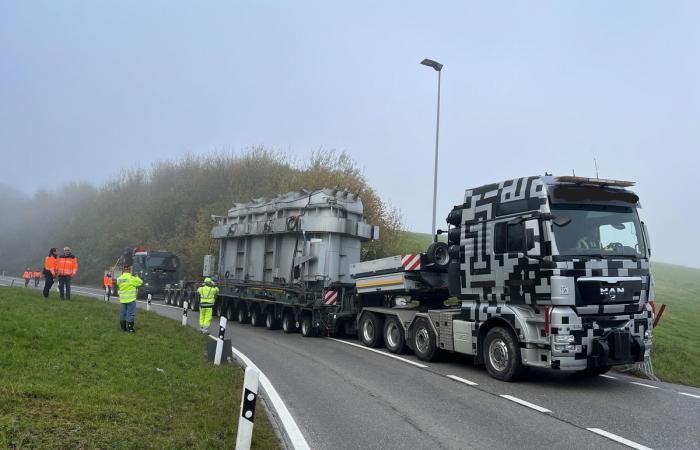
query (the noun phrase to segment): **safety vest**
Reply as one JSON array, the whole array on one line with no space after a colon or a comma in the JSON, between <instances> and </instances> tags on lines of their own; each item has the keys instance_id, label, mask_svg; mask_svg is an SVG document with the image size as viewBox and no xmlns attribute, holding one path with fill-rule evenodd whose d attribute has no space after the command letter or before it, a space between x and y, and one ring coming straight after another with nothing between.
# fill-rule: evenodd
<instances>
[{"instance_id":1,"label":"safety vest","mask_svg":"<svg viewBox=\"0 0 700 450\"><path fill-rule=\"evenodd\" d=\"M113 286L113 282L112 277L106 276L104 276L103 279L103 285L107 287L111 287Z\"/></svg>"},{"instance_id":2,"label":"safety vest","mask_svg":"<svg viewBox=\"0 0 700 450\"><path fill-rule=\"evenodd\" d=\"M23 273L23 277L26 281L26 279L31 279L32 277L32 272L30 271L24 271Z\"/></svg>"},{"instance_id":3,"label":"safety vest","mask_svg":"<svg viewBox=\"0 0 700 450\"><path fill-rule=\"evenodd\" d=\"M200 296L200 308L202 303L211 304L213 305L215 302L216 294L217 296L219 291L218 287L205 286L196 289Z\"/></svg>"},{"instance_id":4,"label":"safety vest","mask_svg":"<svg viewBox=\"0 0 700 450\"><path fill-rule=\"evenodd\" d=\"M34 272L33 273L33 278L38 279L42 278L41 277L41 272L36 271Z\"/></svg>"},{"instance_id":5,"label":"safety vest","mask_svg":"<svg viewBox=\"0 0 700 450\"><path fill-rule=\"evenodd\" d=\"M56 259L55 266L56 274L59 276L66 276L73 277L77 273L78 267L78 259L74 256L67 257L65 256L61 256Z\"/></svg>"},{"instance_id":6,"label":"safety vest","mask_svg":"<svg viewBox=\"0 0 700 450\"><path fill-rule=\"evenodd\" d=\"M49 272L53 275L55 275L56 261L56 257L52 256L47 256L45 259L44 269Z\"/></svg>"},{"instance_id":7,"label":"safety vest","mask_svg":"<svg viewBox=\"0 0 700 450\"><path fill-rule=\"evenodd\" d=\"M137 297L137 288L143 284L143 280L137 276L127 272L126 272L118 277L117 281L120 303L130 303L135 301Z\"/></svg>"}]
</instances>

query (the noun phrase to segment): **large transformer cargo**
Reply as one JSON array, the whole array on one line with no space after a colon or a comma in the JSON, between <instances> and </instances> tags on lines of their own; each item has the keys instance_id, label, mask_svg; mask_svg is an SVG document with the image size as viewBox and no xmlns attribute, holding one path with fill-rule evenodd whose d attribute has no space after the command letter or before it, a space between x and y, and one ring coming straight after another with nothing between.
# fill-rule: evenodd
<instances>
[{"instance_id":1,"label":"large transformer cargo","mask_svg":"<svg viewBox=\"0 0 700 450\"><path fill-rule=\"evenodd\" d=\"M361 200L354 194L337 190L301 191L233 206L226 216L217 217L211 236L221 244L215 278L220 288L215 312L230 319L291 333L299 329L304 336L356 333L361 342L370 347L384 346L393 354L411 350L422 360L433 361L442 351L471 355L495 378L506 381L516 379L528 366L600 375L614 366L644 361L650 355L653 312L653 282L649 269L650 249L648 231L638 215L638 196L628 189L632 182L546 175L513 179L466 190L464 200L447 215L447 242L433 242L426 251L360 262L360 243L378 238L378 230L364 219ZM193 285L166 293L166 301L182 305L183 296L195 301ZM205 265L210 273L213 261L209 256Z\"/></svg>"}]
</instances>

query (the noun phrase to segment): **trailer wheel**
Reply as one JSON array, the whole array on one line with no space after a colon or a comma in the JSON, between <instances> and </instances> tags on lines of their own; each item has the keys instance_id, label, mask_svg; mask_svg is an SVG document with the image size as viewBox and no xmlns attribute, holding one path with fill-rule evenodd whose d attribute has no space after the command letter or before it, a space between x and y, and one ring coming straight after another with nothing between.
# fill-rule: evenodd
<instances>
[{"instance_id":1,"label":"trailer wheel","mask_svg":"<svg viewBox=\"0 0 700 450\"><path fill-rule=\"evenodd\" d=\"M282 323L282 328L283 332L288 334L293 333L298 331L292 311L287 311L283 314Z\"/></svg>"},{"instance_id":2,"label":"trailer wheel","mask_svg":"<svg viewBox=\"0 0 700 450\"><path fill-rule=\"evenodd\" d=\"M404 352L405 346L405 337L403 328L397 317L388 317L385 322L384 329L384 339L387 350L393 353L400 354Z\"/></svg>"},{"instance_id":3,"label":"trailer wheel","mask_svg":"<svg viewBox=\"0 0 700 450\"><path fill-rule=\"evenodd\" d=\"M383 318L374 313L368 312L363 315L360 325L360 339L365 346L373 348L381 346L383 339Z\"/></svg>"},{"instance_id":4,"label":"trailer wheel","mask_svg":"<svg viewBox=\"0 0 700 450\"><path fill-rule=\"evenodd\" d=\"M260 309L256 307L253 307L250 314L250 322L251 326L256 327L262 326L263 324Z\"/></svg>"},{"instance_id":5,"label":"trailer wheel","mask_svg":"<svg viewBox=\"0 0 700 450\"><path fill-rule=\"evenodd\" d=\"M239 304L237 318L238 316L238 321L239 323L243 324L247 323L249 319L248 314L248 312L245 304L241 302Z\"/></svg>"},{"instance_id":6,"label":"trailer wheel","mask_svg":"<svg viewBox=\"0 0 700 450\"><path fill-rule=\"evenodd\" d=\"M315 336L315 331L313 327L312 317L307 314L302 318L301 327L301 332L302 336L307 337L311 337Z\"/></svg>"},{"instance_id":7,"label":"trailer wheel","mask_svg":"<svg viewBox=\"0 0 700 450\"><path fill-rule=\"evenodd\" d=\"M418 318L412 334L413 342L413 348L416 355L421 360L430 362L435 360L439 355L439 350L437 347L437 339L428 321L424 318Z\"/></svg>"},{"instance_id":8,"label":"trailer wheel","mask_svg":"<svg viewBox=\"0 0 700 450\"><path fill-rule=\"evenodd\" d=\"M226 315L227 320L232 321L235 319L236 315L235 307L234 306L232 300L229 299L227 302Z\"/></svg>"},{"instance_id":9,"label":"trailer wheel","mask_svg":"<svg viewBox=\"0 0 700 450\"><path fill-rule=\"evenodd\" d=\"M502 326L496 326L487 332L482 349L484 362L488 372L493 377L502 381L512 381L521 376L524 370L520 355L520 349L516 338L510 330Z\"/></svg>"},{"instance_id":10,"label":"trailer wheel","mask_svg":"<svg viewBox=\"0 0 700 450\"><path fill-rule=\"evenodd\" d=\"M430 264L434 264L437 267L444 269L448 267L450 261L450 257L448 253L448 247L446 243L442 242L433 242L428 248L425 254L427 262Z\"/></svg>"},{"instance_id":11,"label":"trailer wheel","mask_svg":"<svg viewBox=\"0 0 700 450\"><path fill-rule=\"evenodd\" d=\"M222 300L219 298L215 300L216 304L215 309L215 316L220 317L222 316L222 309L223 311L222 304Z\"/></svg>"},{"instance_id":12,"label":"trailer wheel","mask_svg":"<svg viewBox=\"0 0 700 450\"><path fill-rule=\"evenodd\" d=\"M265 321L265 325L268 330L275 330L279 328L278 322L276 318L274 316L274 312L275 311L271 310L267 312Z\"/></svg>"}]
</instances>

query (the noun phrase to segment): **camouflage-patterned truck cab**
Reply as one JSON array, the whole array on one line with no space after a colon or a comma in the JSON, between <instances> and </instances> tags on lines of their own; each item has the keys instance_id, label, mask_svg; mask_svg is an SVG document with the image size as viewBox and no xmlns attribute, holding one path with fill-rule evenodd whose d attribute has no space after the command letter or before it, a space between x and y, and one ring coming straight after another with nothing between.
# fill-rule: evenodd
<instances>
[{"instance_id":1,"label":"camouflage-patterned truck cab","mask_svg":"<svg viewBox=\"0 0 700 450\"><path fill-rule=\"evenodd\" d=\"M522 366L537 366L560 370L583 370L601 374L612 366L642 361L649 353L651 344L652 310L650 302L649 241L645 225L637 216L638 196L627 189L634 183L575 177L535 176L515 179L467 190L463 204L455 207L449 215L449 253L448 282L450 294L461 300L461 311L454 318L455 348L459 338L464 338L460 348L484 361L491 375L501 379L510 379L518 375Z\"/></svg>"}]
</instances>

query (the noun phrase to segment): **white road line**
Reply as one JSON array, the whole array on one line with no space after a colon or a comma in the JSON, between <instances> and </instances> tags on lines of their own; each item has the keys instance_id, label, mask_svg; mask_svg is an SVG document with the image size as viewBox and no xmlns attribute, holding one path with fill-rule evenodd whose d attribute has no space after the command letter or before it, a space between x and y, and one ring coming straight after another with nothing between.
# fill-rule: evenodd
<instances>
[{"instance_id":1,"label":"white road line","mask_svg":"<svg viewBox=\"0 0 700 450\"><path fill-rule=\"evenodd\" d=\"M644 383L636 382L632 381L631 384L633 384L650 388L657 389L660 387L656 386L645 384Z\"/></svg>"},{"instance_id":2,"label":"white road line","mask_svg":"<svg viewBox=\"0 0 700 450\"><path fill-rule=\"evenodd\" d=\"M455 375L447 375L447 377L456 381L466 384L470 386L476 386L479 385L475 382L459 377Z\"/></svg>"},{"instance_id":3,"label":"white road line","mask_svg":"<svg viewBox=\"0 0 700 450\"><path fill-rule=\"evenodd\" d=\"M617 379L617 377L612 376L604 374L600 374L599 376L610 379Z\"/></svg>"},{"instance_id":4,"label":"white road line","mask_svg":"<svg viewBox=\"0 0 700 450\"><path fill-rule=\"evenodd\" d=\"M428 366L423 364L412 361L408 359L404 358L388 353L384 352L358 344L353 343L338 339L330 337L326 339L328 339L345 344L352 346L357 347L361 349L374 352L382 355L388 357L422 368L427 368Z\"/></svg>"},{"instance_id":5,"label":"white road line","mask_svg":"<svg viewBox=\"0 0 700 450\"><path fill-rule=\"evenodd\" d=\"M700 399L700 395L691 394L689 393L679 392L679 394L683 395Z\"/></svg>"},{"instance_id":6,"label":"white road line","mask_svg":"<svg viewBox=\"0 0 700 450\"><path fill-rule=\"evenodd\" d=\"M501 395L499 396L505 398L514 402L530 408L543 413L551 413L552 411L534 404L518 398L510 395Z\"/></svg>"},{"instance_id":7,"label":"white road line","mask_svg":"<svg viewBox=\"0 0 700 450\"><path fill-rule=\"evenodd\" d=\"M629 440L614 434L598 428L587 428L587 430L605 437L625 445L629 447L634 448L640 450L653 450L650 448L645 446Z\"/></svg>"},{"instance_id":8,"label":"white road line","mask_svg":"<svg viewBox=\"0 0 700 450\"><path fill-rule=\"evenodd\" d=\"M307 442L283 401L272 384L263 372L244 354L232 346L232 352L244 363L246 367L251 367L257 370L260 374L259 381L268 399L274 408L279 418L292 445L295 450L311 450ZM219 339L213 336L208 336L214 340Z\"/></svg>"}]
</instances>

